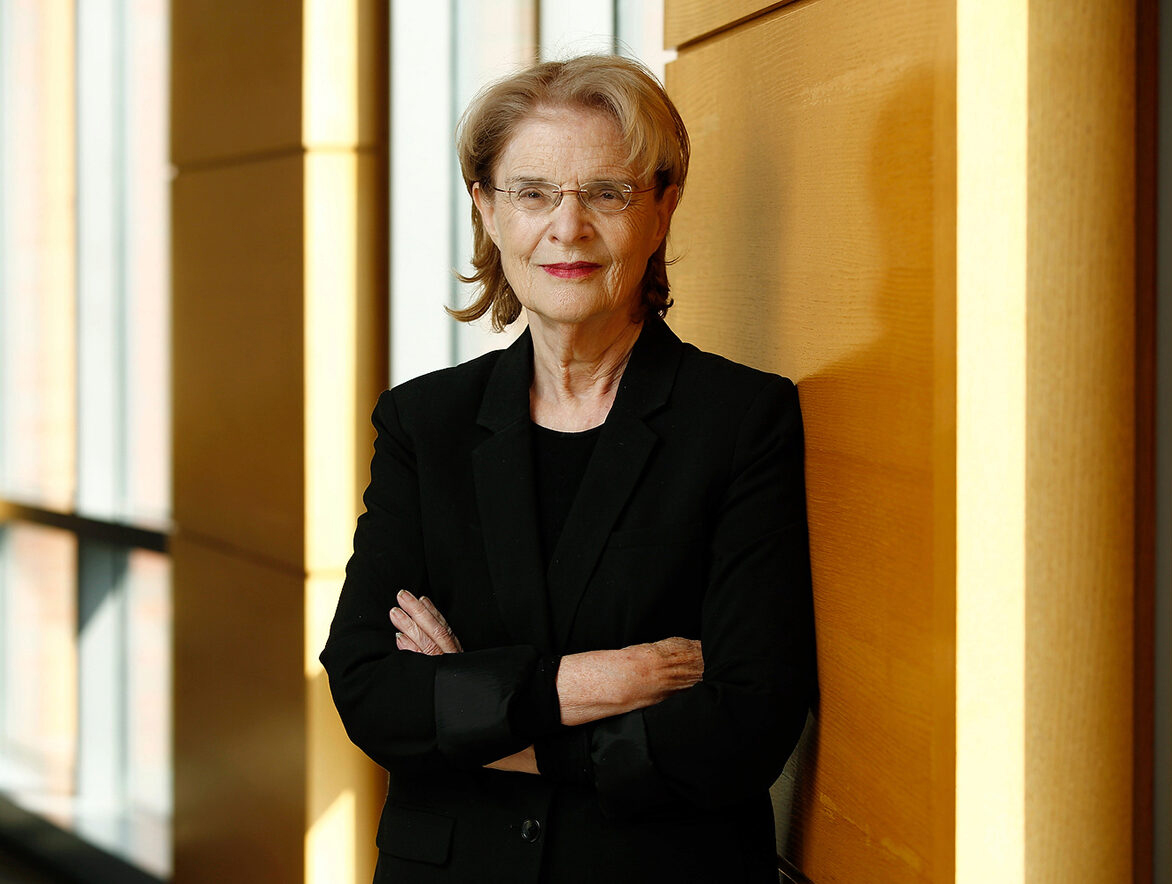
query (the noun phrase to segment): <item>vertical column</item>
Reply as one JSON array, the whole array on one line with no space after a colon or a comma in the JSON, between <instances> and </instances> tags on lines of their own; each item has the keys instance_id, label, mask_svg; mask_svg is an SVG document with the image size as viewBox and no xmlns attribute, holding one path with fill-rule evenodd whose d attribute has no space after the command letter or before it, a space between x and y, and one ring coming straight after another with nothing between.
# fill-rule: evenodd
<instances>
[{"instance_id":1,"label":"vertical column","mask_svg":"<svg viewBox=\"0 0 1172 884\"><path fill-rule=\"evenodd\" d=\"M79 710L78 731L80 736L77 765L78 829L101 843L120 843L119 833L107 828L120 822L129 787L127 748L127 647L128 620L127 589L128 552L99 542L81 540L78 547L79 568L78 633Z\"/></svg>"},{"instance_id":2,"label":"vertical column","mask_svg":"<svg viewBox=\"0 0 1172 884\"><path fill-rule=\"evenodd\" d=\"M388 19L382 0L307 0L304 5L303 91L304 195L304 301L303 378L305 590L304 669L307 691L305 882L367 882L373 876L375 828L385 791L385 774L349 743L334 708L325 675L317 659L326 639L351 549L354 524L368 479L372 437L370 412L387 379L388 273L387 261Z\"/></svg>"},{"instance_id":3,"label":"vertical column","mask_svg":"<svg viewBox=\"0 0 1172 884\"><path fill-rule=\"evenodd\" d=\"M1079 880L1093 884L1132 880L1133 647L1135 423L1135 3L1122 0L1083 4L1033 0L1029 3L1028 190L1026 341L1026 392L1025 807L1025 882Z\"/></svg>"},{"instance_id":4,"label":"vertical column","mask_svg":"<svg viewBox=\"0 0 1172 884\"><path fill-rule=\"evenodd\" d=\"M85 148L78 151L77 232L78 395L77 402L79 447L78 479L75 505L80 514L112 519L125 514L126 386L124 310L127 244L124 193L124 92L121 60L125 58L125 10L116 0L101 0L77 6L77 44L78 140Z\"/></svg>"},{"instance_id":5,"label":"vertical column","mask_svg":"<svg viewBox=\"0 0 1172 884\"><path fill-rule=\"evenodd\" d=\"M0 442L0 483L5 497L39 502L50 508L71 508L75 497L76 265L76 124L75 13L73 0L47 0L39 4L0 4L0 126L7 131L0 147L0 236L4 242L5 263L0 268L0 285L6 292L0 314L0 418L6 427Z\"/></svg>"},{"instance_id":6,"label":"vertical column","mask_svg":"<svg viewBox=\"0 0 1172 884\"><path fill-rule=\"evenodd\" d=\"M443 308L452 305L456 283L452 276L451 234L461 219L454 218L453 182L450 153L455 120L449 98L452 92L455 63L453 56L453 17L458 5L397 0L392 5L391 31L393 68L392 133L391 249L394 256L391 290L398 293L391 307L391 380L395 383L453 363L453 325ZM430 84L428 89L419 88L420 81Z\"/></svg>"},{"instance_id":7,"label":"vertical column","mask_svg":"<svg viewBox=\"0 0 1172 884\"><path fill-rule=\"evenodd\" d=\"M174 322L175 868L174 881L365 881L372 876L380 774L344 737L316 659L337 596L370 456L369 411L386 378L386 18L378 1L291 4L261 0L220 6L174 0L172 154L177 170L173 201Z\"/></svg>"}]
</instances>

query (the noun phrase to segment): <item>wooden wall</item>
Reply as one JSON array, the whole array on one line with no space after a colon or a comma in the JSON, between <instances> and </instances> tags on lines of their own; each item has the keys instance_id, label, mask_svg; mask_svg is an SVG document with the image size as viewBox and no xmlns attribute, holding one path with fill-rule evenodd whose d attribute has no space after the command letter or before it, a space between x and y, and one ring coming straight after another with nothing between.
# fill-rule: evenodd
<instances>
[{"instance_id":1,"label":"wooden wall","mask_svg":"<svg viewBox=\"0 0 1172 884\"><path fill-rule=\"evenodd\" d=\"M294 3L266 0L216 4L179 0L172 3L173 323L175 882L367 882L374 871L374 832L386 778L344 736L317 659L332 614L370 459L369 409L386 379L386 306L387 20L383 4L366 0Z\"/></svg>"},{"instance_id":2,"label":"wooden wall","mask_svg":"<svg viewBox=\"0 0 1172 884\"><path fill-rule=\"evenodd\" d=\"M1127 2L1065 3L1054 0L802 0L790 2L667 0L666 40L679 51L666 80L694 139L694 165L672 233L673 328L698 345L797 380L806 423L808 498L817 619L821 704L787 781L778 783L779 851L814 882L1131 881L1132 857L1132 720L1134 261L1134 12Z\"/></svg>"}]
</instances>

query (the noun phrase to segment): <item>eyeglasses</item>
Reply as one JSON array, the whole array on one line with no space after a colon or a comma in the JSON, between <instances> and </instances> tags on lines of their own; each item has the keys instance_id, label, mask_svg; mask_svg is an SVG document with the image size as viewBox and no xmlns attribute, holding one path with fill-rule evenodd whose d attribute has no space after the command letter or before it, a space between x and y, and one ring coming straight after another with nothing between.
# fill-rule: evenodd
<instances>
[{"instance_id":1,"label":"eyeglasses","mask_svg":"<svg viewBox=\"0 0 1172 884\"><path fill-rule=\"evenodd\" d=\"M524 181L516 183L512 189L494 188L498 192L507 193L513 206L522 211L537 214L547 213L558 207L565 193L575 193L583 207L599 213L610 214L621 212L628 207L634 194L649 192L655 187L637 190L630 185L607 181L586 183L581 189L563 189L549 182L535 181Z\"/></svg>"}]
</instances>

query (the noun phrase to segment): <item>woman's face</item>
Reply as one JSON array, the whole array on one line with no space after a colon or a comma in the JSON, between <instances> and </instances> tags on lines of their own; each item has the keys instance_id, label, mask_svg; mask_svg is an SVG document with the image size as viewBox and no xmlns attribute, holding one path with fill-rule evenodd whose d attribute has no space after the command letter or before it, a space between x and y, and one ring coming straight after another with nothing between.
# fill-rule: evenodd
<instances>
[{"instance_id":1,"label":"woman's face","mask_svg":"<svg viewBox=\"0 0 1172 884\"><path fill-rule=\"evenodd\" d=\"M673 185L657 200L654 190L633 195L626 210L609 215L585 208L574 193L566 193L557 207L545 214L516 209L506 192L484 191L477 183L472 194L487 231L501 253L504 272L517 297L531 315L554 323L595 325L608 322L628 322L642 298L640 285L648 262L666 234L678 193ZM541 110L520 124L494 170L494 185L507 190L523 180L549 182L560 188L577 189L590 182L607 181L626 183L638 191L654 183L638 179L626 165L626 154L617 125L604 114L576 109L557 108Z\"/></svg>"}]
</instances>

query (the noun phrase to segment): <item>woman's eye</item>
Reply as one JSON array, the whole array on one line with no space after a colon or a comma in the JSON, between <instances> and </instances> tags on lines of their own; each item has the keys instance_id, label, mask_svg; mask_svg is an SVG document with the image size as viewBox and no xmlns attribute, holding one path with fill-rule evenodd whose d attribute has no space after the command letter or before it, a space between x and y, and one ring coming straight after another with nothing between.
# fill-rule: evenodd
<instances>
[{"instance_id":1,"label":"woman's eye","mask_svg":"<svg viewBox=\"0 0 1172 884\"><path fill-rule=\"evenodd\" d=\"M589 205L599 211L619 211L627 204L627 196L623 188L617 185L601 184L590 188L586 194L586 200Z\"/></svg>"},{"instance_id":2,"label":"woman's eye","mask_svg":"<svg viewBox=\"0 0 1172 884\"><path fill-rule=\"evenodd\" d=\"M535 207L543 205L549 202L552 198L550 194L546 189L535 186L522 186L517 189L516 194L518 200L522 205Z\"/></svg>"}]
</instances>

